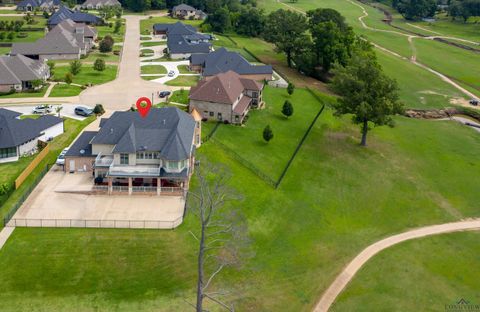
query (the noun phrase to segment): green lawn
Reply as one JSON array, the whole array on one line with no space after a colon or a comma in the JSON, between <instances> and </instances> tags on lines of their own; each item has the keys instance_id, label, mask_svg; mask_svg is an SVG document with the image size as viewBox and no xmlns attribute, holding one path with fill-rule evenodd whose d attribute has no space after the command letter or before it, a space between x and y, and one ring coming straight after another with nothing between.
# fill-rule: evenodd
<instances>
[{"instance_id":1,"label":"green lawn","mask_svg":"<svg viewBox=\"0 0 480 312\"><path fill-rule=\"evenodd\" d=\"M187 65L179 65L178 67L177 65L178 71L179 69L180 74L188 74L195 73L194 71L190 71L189 66Z\"/></svg>"},{"instance_id":2,"label":"green lawn","mask_svg":"<svg viewBox=\"0 0 480 312\"><path fill-rule=\"evenodd\" d=\"M0 227L3 226L3 219L14 206L15 204L26 192L33 182L40 174L47 164L53 164L61 151L66 147L70 145L77 136L81 130L96 118L93 116L82 121L66 118L64 124L64 133L56 137L50 144L50 150L48 154L28 177L19 189L15 190L8 198L0 199L0 223ZM28 163L33 159L29 157L26 162L21 162L18 168L10 168L11 176L7 177L8 181L13 181ZM3 174L4 165L0 165ZM8 164L4 166L11 166Z\"/></svg>"},{"instance_id":3,"label":"green lawn","mask_svg":"<svg viewBox=\"0 0 480 312\"><path fill-rule=\"evenodd\" d=\"M150 47L157 46L166 45L166 41L160 42L156 41L158 42L143 42L141 43L141 47Z\"/></svg>"},{"instance_id":4,"label":"green lawn","mask_svg":"<svg viewBox=\"0 0 480 312\"><path fill-rule=\"evenodd\" d=\"M311 93L304 89L297 89L292 96L289 96L285 89L279 88L266 87L264 91L263 98L267 106L263 109L250 111L248 120L243 127L228 125L222 125L217 131L214 138L233 150L238 154L247 159L256 167L274 180L277 180L293 153L303 135L324 103L318 101ZM294 114L288 119L282 115L281 110L283 105L286 100L290 101L294 108ZM262 134L263 130L266 125L270 125L274 133L274 137L268 144L263 139ZM238 145L239 140L245 144Z\"/></svg>"},{"instance_id":5,"label":"green lawn","mask_svg":"<svg viewBox=\"0 0 480 312\"><path fill-rule=\"evenodd\" d=\"M95 85L98 84L102 84L113 80L116 78L117 70L117 66L111 65L107 65L105 70L101 72L96 71L93 69L93 65L85 65L85 63L82 67L81 72L73 77L73 83L84 85L90 83ZM69 71L69 66L60 66L55 68L54 73L54 81L65 81L65 76Z\"/></svg>"},{"instance_id":6,"label":"green lawn","mask_svg":"<svg viewBox=\"0 0 480 312\"><path fill-rule=\"evenodd\" d=\"M58 84L53 87L49 96L50 97L61 97L76 96L80 94L82 90L80 87L74 85L62 84Z\"/></svg>"},{"instance_id":7,"label":"green lawn","mask_svg":"<svg viewBox=\"0 0 480 312\"><path fill-rule=\"evenodd\" d=\"M336 118L327 108L318 120L278 189L274 190L219 147L215 139L224 141L225 130L235 132L225 139L235 141L237 151L251 162L259 161L259 165L272 157L272 164L289 153L288 148L275 150L280 156L273 154L271 147L252 147L252 142L260 141L260 133L235 137L242 130L248 133L250 127L262 128L265 124L292 123L310 112L302 105L315 106L308 102L295 104L295 113L288 122L276 111L256 119L252 115L245 128L222 124L214 137L197 151L197 157L207 157L209 161L225 165L232 173L231 186L243 196L242 201L230 203L239 207L247 221L248 232L255 256L244 260L244 266L238 270L228 269L220 275L215 287L235 288L234 297L237 311L310 311L320 295L344 266L367 245L384 237L414 227L479 216L477 186L480 182L480 168L476 160L480 150L480 137L476 131L450 121L426 121L398 117L396 128L383 127L372 129L366 149L359 146L359 128L350 124L350 117ZM96 309L104 311L185 311L191 308L182 299L193 300L195 284L195 241L189 231L198 228L193 215L188 212L184 224L174 231L139 231L72 229L19 229L0 252L0 264L5 270L1 280L0 304L7 306L46 306L49 310ZM275 137L269 144L280 144L284 134L274 126ZM301 134L292 127L289 141L300 141ZM455 243L457 251L469 247ZM206 132L214 124L205 124L203 128ZM438 284L430 283L430 288L440 288Z\"/></svg>"},{"instance_id":8,"label":"green lawn","mask_svg":"<svg viewBox=\"0 0 480 312\"><path fill-rule=\"evenodd\" d=\"M164 66L160 65L144 65L146 66L141 66L141 74L167 74L167 70Z\"/></svg>"},{"instance_id":9,"label":"green lawn","mask_svg":"<svg viewBox=\"0 0 480 312\"><path fill-rule=\"evenodd\" d=\"M467 232L442 235L406 242L383 251L372 259L363 267L334 305L331 311L444 311L445 305L454 304L463 298L473 304L478 304L480 300L480 266L478 266L480 250L480 232Z\"/></svg>"},{"instance_id":10,"label":"green lawn","mask_svg":"<svg viewBox=\"0 0 480 312\"><path fill-rule=\"evenodd\" d=\"M165 84L171 86L184 86L186 87L191 86L195 86L199 80L199 76L193 75L191 76L179 76L176 78L172 80L166 82Z\"/></svg>"},{"instance_id":11,"label":"green lawn","mask_svg":"<svg viewBox=\"0 0 480 312\"><path fill-rule=\"evenodd\" d=\"M5 95L0 95L0 99L5 98L13 98L32 97L43 97L45 94L47 90L48 86L44 86L46 87L42 87L40 90L34 91L16 92L11 94Z\"/></svg>"},{"instance_id":12,"label":"green lawn","mask_svg":"<svg viewBox=\"0 0 480 312\"><path fill-rule=\"evenodd\" d=\"M170 95L169 100L169 101L178 103L187 104L189 103L189 97L188 99L189 94L189 91L187 90L176 90Z\"/></svg>"},{"instance_id":13,"label":"green lawn","mask_svg":"<svg viewBox=\"0 0 480 312\"><path fill-rule=\"evenodd\" d=\"M123 18L119 19L122 21L122 25L119 32L115 34L113 31L114 31L114 27L116 19L117 18L113 18L108 21L109 23L110 21L113 25L112 27L106 26L97 26L95 27L97 30L99 38L100 37L105 37L106 35L110 35L114 40L116 42L123 42L124 40L125 31L126 31L125 19Z\"/></svg>"},{"instance_id":14,"label":"green lawn","mask_svg":"<svg viewBox=\"0 0 480 312\"><path fill-rule=\"evenodd\" d=\"M29 156L27 157L21 157L19 161L7 163L0 164L0 172L2 173L0 176L0 185L3 185L4 183L8 184L12 192L14 188L14 181L18 176L29 164L35 156ZM0 208L3 204L7 200L8 196L7 194L3 195L0 195Z\"/></svg>"}]
</instances>

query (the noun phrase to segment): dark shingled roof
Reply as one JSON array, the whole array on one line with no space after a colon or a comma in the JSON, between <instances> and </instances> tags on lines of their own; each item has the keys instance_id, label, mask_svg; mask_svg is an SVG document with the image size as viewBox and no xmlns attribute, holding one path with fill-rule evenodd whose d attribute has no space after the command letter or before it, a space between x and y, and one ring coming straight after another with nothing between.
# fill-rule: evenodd
<instances>
[{"instance_id":1,"label":"dark shingled roof","mask_svg":"<svg viewBox=\"0 0 480 312\"><path fill-rule=\"evenodd\" d=\"M4 109L0 109L0 148L13 147L18 146L32 139L34 139L40 136L41 132L59 123L63 123L63 119L49 115L42 116L37 119L25 118L27 119L16 119L20 114Z\"/></svg>"},{"instance_id":2,"label":"dark shingled roof","mask_svg":"<svg viewBox=\"0 0 480 312\"><path fill-rule=\"evenodd\" d=\"M92 147L90 143L91 141L98 132L94 131L84 131L69 149L65 155L65 157L92 157Z\"/></svg>"},{"instance_id":3,"label":"dark shingled roof","mask_svg":"<svg viewBox=\"0 0 480 312\"><path fill-rule=\"evenodd\" d=\"M191 56L190 61L191 65L198 65L203 67L203 76L211 76L231 70L241 75L246 75L265 74L272 75L273 73L272 65L251 65L243 56L236 52L232 52L222 47L222 48L207 54L195 54Z\"/></svg>"},{"instance_id":4,"label":"dark shingled roof","mask_svg":"<svg viewBox=\"0 0 480 312\"><path fill-rule=\"evenodd\" d=\"M17 9L26 8L27 6L31 6L33 8L43 7L49 9L53 8L54 6L58 6L62 3L61 2L60 0L23 0L17 5Z\"/></svg>"},{"instance_id":5,"label":"dark shingled roof","mask_svg":"<svg viewBox=\"0 0 480 312\"><path fill-rule=\"evenodd\" d=\"M102 23L102 19L92 14L76 11L71 10L64 6L61 6L48 20L47 24L50 26L54 26L60 23L66 19L70 19L77 23L98 24Z\"/></svg>"},{"instance_id":6,"label":"dark shingled roof","mask_svg":"<svg viewBox=\"0 0 480 312\"><path fill-rule=\"evenodd\" d=\"M107 120L102 122L101 129L91 142L93 144L104 144L115 145L113 153L134 153L138 151L159 151L162 157L168 160L172 160L177 161L189 158L192 152L195 123L194 119L188 114L174 107L169 107L165 108L152 108L147 116L143 118L136 112L116 112Z\"/></svg>"},{"instance_id":7,"label":"dark shingled roof","mask_svg":"<svg viewBox=\"0 0 480 312\"><path fill-rule=\"evenodd\" d=\"M196 30L193 26L184 24L180 22L172 24L156 24L152 27L156 31L165 31L167 35L167 45L169 52L174 54L183 53L206 53L210 52L211 43L207 42L201 42L195 43L195 41L201 41L210 40L212 36L199 33Z\"/></svg>"}]
</instances>

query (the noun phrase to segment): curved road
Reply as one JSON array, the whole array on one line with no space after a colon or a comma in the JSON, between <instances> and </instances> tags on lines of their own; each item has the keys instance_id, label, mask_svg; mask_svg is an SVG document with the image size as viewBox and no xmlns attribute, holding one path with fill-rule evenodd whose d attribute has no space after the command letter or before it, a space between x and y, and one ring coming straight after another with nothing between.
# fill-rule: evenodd
<instances>
[{"instance_id":1,"label":"curved road","mask_svg":"<svg viewBox=\"0 0 480 312\"><path fill-rule=\"evenodd\" d=\"M316 312L327 312L338 296L361 268L364 264L379 252L392 246L406 241L427 236L435 235L468 230L480 230L480 219L472 219L474 220L463 221L443 224L423 227L388 237L373 244L367 247L350 262L336 278L326 291L323 294L313 311Z\"/></svg>"},{"instance_id":2,"label":"curved road","mask_svg":"<svg viewBox=\"0 0 480 312\"><path fill-rule=\"evenodd\" d=\"M148 16L128 16L123 16L126 20L126 31L123 46L121 59L116 79L110 82L92 87L85 90L78 96L45 98L40 97L36 98L16 98L0 99L0 104L29 104L44 103L61 104L65 103L76 104L84 104L90 106L100 103L108 110L112 111L117 110L127 110L133 105L139 97L145 96L150 98L159 91L164 90L175 90L180 88L166 86L159 83L143 80L140 76L140 20L148 18ZM167 13L163 13L159 15L164 15Z\"/></svg>"}]
</instances>

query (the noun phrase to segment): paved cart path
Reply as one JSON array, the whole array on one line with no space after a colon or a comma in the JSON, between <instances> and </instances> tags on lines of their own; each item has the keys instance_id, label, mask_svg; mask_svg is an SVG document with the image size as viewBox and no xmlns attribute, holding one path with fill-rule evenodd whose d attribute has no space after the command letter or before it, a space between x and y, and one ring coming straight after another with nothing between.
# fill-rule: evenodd
<instances>
[{"instance_id":1,"label":"paved cart path","mask_svg":"<svg viewBox=\"0 0 480 312\"><path fill-rule=\"evenodd\" d=\"M428 226L419 228L385 238L367 247L350 262L336 278L326 291L323 294L313 311L316 312L327 312L336 299L354 277L364 264L381 251L397 244L410 240L428 236L470 230L480 230L480 219L474 219L472 220L464 221Z\"/></svg>"}]
</instances>

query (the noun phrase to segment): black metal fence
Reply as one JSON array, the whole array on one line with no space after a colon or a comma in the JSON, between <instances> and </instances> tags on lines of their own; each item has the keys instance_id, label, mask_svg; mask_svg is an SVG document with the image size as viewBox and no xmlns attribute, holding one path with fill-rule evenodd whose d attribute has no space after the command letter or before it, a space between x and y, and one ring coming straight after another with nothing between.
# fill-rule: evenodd
<instances>
[{"instance_id":1,"label":"black metal fence","mask_svg":"<svg viewBox=\"0 0 480 312\"><path fill-rule=\"evenodd\" d=\"M70 219L34 219L14 218L5 223L5 227L34 227L57 228L108 228L117 229L121 228L130 229L173 229L179 226L183 221L183 216L182 216L174 220L165 221L153 220L92 220Z\"/></svg>"},{"instance_id":2,"label":"black metal fence","mask_svg":"<svg viewBox=\"0 0 480 312\"><path fill-rule=\"evenodd\" d=\"M44 176L45 176L49 169L48 165L44 167L44 168L31 184L24 190L21 188L15 191L22 192L22 193L18 200L14 203L6 215L3 220L3 226L7 226L7 224L12 218L17 211L22 205L28 197ZM14 193L10 195L10 196L14 196Z\"/></svg>"}]
</instances>

